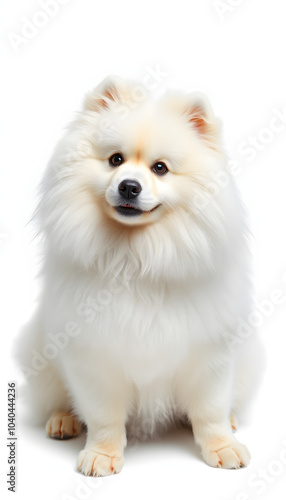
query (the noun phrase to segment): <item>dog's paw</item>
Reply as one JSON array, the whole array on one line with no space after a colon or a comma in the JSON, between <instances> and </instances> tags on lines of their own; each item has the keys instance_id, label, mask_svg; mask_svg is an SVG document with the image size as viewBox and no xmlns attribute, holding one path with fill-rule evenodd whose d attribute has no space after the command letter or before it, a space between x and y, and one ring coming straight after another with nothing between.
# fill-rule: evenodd
<instances>
[{"instance_id":1,"label":"dog's paw","mask_svg":"<svg viewBox=\"0 0 286 500\"><path fill-rule=\"evenodd\" d=\"M68 439L77 436L81 431L81 424L76 417L69 413L64 411L55 411L51 416L46 425L46 434L51 437L55 439Z\"/></svg>"},{"instance_id":2,"label":"dog's paw","mask_svg":"<svg viewBox=\"0 0 286 500\"><path fill-rule=\"evenodd\" d=\"M204 447L202 451L203 457L209 466L230 469L237 469L241 467L249 466L251 456L246 446L242 444L235 440L231 441L227 441L221 440L216 439L211 441L208 446Z\"/></svg>"},{"instance_id":3,"label":"dog's paw","mask_svg":"<svg viewBox=\"0 0 286 500\"><path fill-rule=\"evenodd\" d=\"M112 456L106 455L91 449L85 449L80 452L78 460L78 470L87 476L106 476L118 473L122 470L123 465L124 461L123 456Z\"/></svg>"}]
</instances>

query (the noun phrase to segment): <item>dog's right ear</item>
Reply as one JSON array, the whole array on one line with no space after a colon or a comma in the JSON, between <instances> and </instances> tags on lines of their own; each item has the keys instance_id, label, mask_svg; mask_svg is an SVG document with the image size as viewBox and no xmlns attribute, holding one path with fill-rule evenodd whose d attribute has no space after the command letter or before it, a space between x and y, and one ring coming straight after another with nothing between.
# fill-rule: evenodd
<instances>
[{"instance_id":1,"label":"dog's right ear","mask_svg":"<svg viewBox=\"0 0 286 500\"><path fill-rule=\"evenodd\" d=\"M111 107L115 103L119 103L124 100L124 96L126 89L126 84L120 77L111 75L105 78L94 90L87 94L84 103L84 107L86 110L98 112Z\"/></svg>"}]
</instances>

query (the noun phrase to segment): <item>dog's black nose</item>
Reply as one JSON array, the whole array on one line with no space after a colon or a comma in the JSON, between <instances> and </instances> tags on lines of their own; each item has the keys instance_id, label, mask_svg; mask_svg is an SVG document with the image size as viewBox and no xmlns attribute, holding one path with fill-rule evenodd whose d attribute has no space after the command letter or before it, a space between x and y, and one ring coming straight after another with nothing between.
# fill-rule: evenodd
<instances>
[{"instance_id":1,"label":"dog's black nose","mask_svg":"<svg viewBox=\"0 0 286 500\"><path fill-rule=\"evenodd\" d=\"M135 180L125 179L119 184L118 188L119 192L124 198L129 199L137 197L142 190L142 188L139 182Z\"/></svg>"}]
</instances>

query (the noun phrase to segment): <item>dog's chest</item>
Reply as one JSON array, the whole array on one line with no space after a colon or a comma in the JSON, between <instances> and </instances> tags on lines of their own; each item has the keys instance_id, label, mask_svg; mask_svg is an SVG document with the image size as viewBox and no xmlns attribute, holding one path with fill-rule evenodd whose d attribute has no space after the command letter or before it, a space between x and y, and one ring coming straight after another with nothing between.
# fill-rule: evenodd
<instances>
[{"instance_id":1,"label":"dog's chest","mask_svg":"<svg viewBox=\"0 0 286 500\"><path fill-rule=\"evenodd\" d=\"M119 283L102 281L88 282L78 280L75 286L65 286L60 302L56 293L50 295L54 314L46 318L50 331L57 332L70 322L74 323L80 333L72 337L63 355L75 358L80 357L94 367L96 358L112 359L119 366L138 384L147 384L151 381L176 371L180 363L208 336L209 325L214 325L214 308L210 306L210 300L205 294L201 296L198 291L187 284L165 287L161 284L147 284L141 281L130 282L128 287ZM52 321L57 317L57 325Z\"/></svg>"},{"instance_id":2,"label":"dog's chest","mask_svg":"<svg viewBox=\"0 0 286 500\"><path fill-rule=\"evenodd\" d=\"M130 287L112 291L107 288L101 288L92 296L85 296L77 308L77 313L86 336L90 339L90 348L93 344L97 349L101 346L119 360L123 360L124 364L133 375L133 377L142 377L143 372L145 378L170 370L186 353L190 346L191 330L198 330L199 324L195 325L197 314L191 311L190 298L185 290L170 291L159 288Z\"/></svg>"}]
</instances>

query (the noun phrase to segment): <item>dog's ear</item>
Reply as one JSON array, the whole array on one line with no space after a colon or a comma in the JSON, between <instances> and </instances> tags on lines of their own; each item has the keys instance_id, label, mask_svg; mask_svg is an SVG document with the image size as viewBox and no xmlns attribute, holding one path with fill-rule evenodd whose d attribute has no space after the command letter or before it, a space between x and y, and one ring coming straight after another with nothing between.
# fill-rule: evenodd
<instances>
[{"instance_id":1,"label":"dog's ear","mask_svg":"<svg viewBox=\"0 0 286 500\"><path fill-rule=\"evenodd\" d=\"M188 102L185 109L186 114L189 122L192 124L199 134L206 134L208 131L208 126L214 122L215 120L211 106L209 100L205 95L201 93L196 92L188 95Z\"/></svg>"},{"instance_id":2,"label":"dog's ear","mask_svg":"<svg viewBox=\"0 0 286 500\"><path fill-rule=\"evenodd\" d=\"M219 126L218 122L213 113L211 105L209 100L207 96L202 93L195 92L189 95L187 101L184 111L184 115L186 116L187 120L200 137L209 143L210 146L218 146L219 138Z\"/></svg>"},{"instance_id":3,"label":"dog's ear","mask_svg":"<svg viewBox=\"0 0 286 500\"><path fill-rule=\"evenodd\" d=\"M183 116L189 125L199 138L205 142L210 147L216 150L220 149L220 123L214 115L208 97L202 93L196 92L187 95L171 92L165 96L163 102L167 102L167 106L173 111Z\"/></svg>"},{"instance_id":4,"label":"dog's ear","mask_svg":"<svg viewBox=\"0 0 286 500\"><path fill-rule=\"evenodd\" d=\"M124 94L126 90L126 85L120 77L111 75L107 77L91 92L87 94L84 103L84 107L86 110L99 112L102 110L109 108L115 103L121 103L124 99Z\"/></svg>"}]
</instances>

